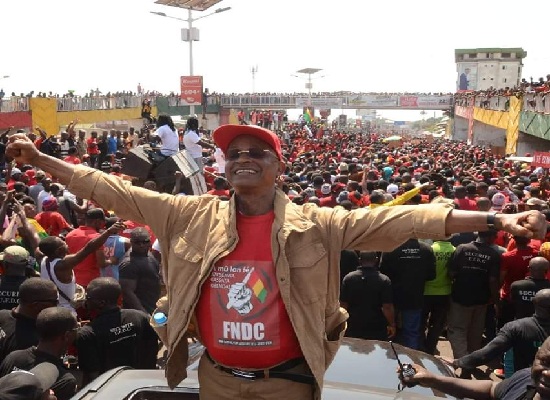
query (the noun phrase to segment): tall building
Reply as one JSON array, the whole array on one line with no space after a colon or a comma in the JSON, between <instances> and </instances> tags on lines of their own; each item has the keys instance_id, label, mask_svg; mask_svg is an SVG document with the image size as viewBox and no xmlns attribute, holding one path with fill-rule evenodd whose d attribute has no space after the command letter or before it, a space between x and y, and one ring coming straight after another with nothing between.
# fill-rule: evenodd
<instances>
[{"instance_id":1,"label":"tall building","mask_svg":"<svg viewBox=\"0 0 550 400\"><path fill-rule=\"evenodd\" d=\"M457 91L468 90L485 90L491 88L499 89L509 87L520 84L523 64L522 62L528 53L521 48L478 48L476 49L455 49L455 61L457 68Z\"/></svg>"}]
</instances>

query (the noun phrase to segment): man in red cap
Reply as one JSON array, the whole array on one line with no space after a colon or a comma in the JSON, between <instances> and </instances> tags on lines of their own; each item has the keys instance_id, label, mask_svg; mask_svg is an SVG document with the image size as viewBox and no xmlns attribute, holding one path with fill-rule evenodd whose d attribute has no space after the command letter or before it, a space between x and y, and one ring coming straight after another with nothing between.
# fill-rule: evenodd
<instances>
[{"instance_id":1,"label":"man in red cap","mask_svg":"<svg viewBox=\"0 0 550 400\"><path fill-rule=\"evenodd\" d=\"M200 362L199 373L201 399L231 399L245 397L271 399L320 399L324 374L334 357L344 333L347 314L339 305L339 257L342 249L369 251L390 251L411 237L439 239L456 232L484 231L496 226L513 234L543 237L546 227L544 216L537 211L514 214L471 212L453 209L445 205L383 207L350 211L292 203L277 184L286 166L283 162L279 138L272 131L251 125L223 125L213 133L214 140L226 157L226 178L236 192L228 203L211 196L175 196L149 191L87 167L68 164L39 152L25 135L12 135L6 154L20 163L29 163L53 174L77 196L94 200L120 217L148 224L159 238L169 302L166 330L168 353L166 374L169 386L174 387L185 378L188 355L187 328L196 327L207 350Z\"/></svg>"}]
</instances>

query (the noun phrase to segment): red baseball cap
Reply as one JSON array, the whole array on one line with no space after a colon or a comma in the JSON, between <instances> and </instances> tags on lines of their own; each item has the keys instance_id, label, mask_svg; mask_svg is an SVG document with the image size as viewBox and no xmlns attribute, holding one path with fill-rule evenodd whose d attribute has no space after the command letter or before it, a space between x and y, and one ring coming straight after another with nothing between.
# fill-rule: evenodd
<instances>
[{"instance_id":1,"label":"red baseball cap","mask_svg":"<svg viewBox=\"0 0 550 400\"><path fill-rule=\"evenodd\" d=\"M237 136L246 135L254 136L268 144L275 152L278 158L282 160L282 153L280 140L275 133L267 129L253 125L237 125L229 124L227 125L222 125L213 132L213 139L217 146L225 153L226 153L230 144Z\"/></svg>"}]
</instances>

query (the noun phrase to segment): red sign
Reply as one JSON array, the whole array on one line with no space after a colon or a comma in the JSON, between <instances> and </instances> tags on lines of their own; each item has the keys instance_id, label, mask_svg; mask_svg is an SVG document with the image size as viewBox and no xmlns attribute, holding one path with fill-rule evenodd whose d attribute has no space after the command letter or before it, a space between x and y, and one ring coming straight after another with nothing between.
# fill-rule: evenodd
<instances>
[{"instance_id":1,"label":"red sign","mask_svg":"<svg viewBox=\"0 0 550 400\"><path fill-rule=\"evenodd\" d=\"M203 83L203 76L182 76L180 79L180 89L181 93L180 96L183 105L202 105Z\"/></svg>"},{"instance_id":2,"label":"red sign","mask_svg":"<svg viewBox=\"0 0 550 400\"><path fill-rule=\"evenodd\" d=\"M418 107L418 97L416 96L401 96L399 102L400 106L403 107Z\"/></svg>"},{"instance_id":3,"label":"red sign","mask_svg":"<svg viewBox=\"0 0 550 400\"><path fill-rule=\"evenodd\" d=\"M550 152L535 152L533 158L533 162L532 160L531 165L537 167L550 168Z\"/></svg>"}]
</instances>

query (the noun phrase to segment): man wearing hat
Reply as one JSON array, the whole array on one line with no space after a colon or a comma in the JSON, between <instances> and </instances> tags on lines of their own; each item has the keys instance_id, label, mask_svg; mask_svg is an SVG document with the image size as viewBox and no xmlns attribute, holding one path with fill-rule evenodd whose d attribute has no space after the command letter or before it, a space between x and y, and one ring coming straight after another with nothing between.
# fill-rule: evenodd
<instances>
[{"instance_id":1,"label":"man wearing hat","mask_svg":"<svg viewBox=\"0 0 550 400\"><path fill-rule=\"evenodd\" d=\"M29 259L29 252L21 246L14 245L12 246L8 246L0 256L4 271L0 278L0 309L10 310L16 307L18 303L19 291L19 287L27 278Z\"/></svg>"},{"instance_id":2,"label":"man wearing hat","mask_svg":"<svg viewBox=\"0 0 550 400\"><path fill-rule=\"evenodd\" d=\"M7 189L9 190L13 190L14 188L15 183L21 181L22 173L22 171L18 168L11 168L10 178L7 183Z\"/></svg>"},{"instance_id":3,"label":"man wearing hat","mask_svg":"<svg viewBox=\"0 0 550 400\"><path fill-rule=\"evenodd\" d=\"M45 362L36 366L29 371L14 371L0 379L0 398L3 400L55 400L57 399L53 392L50 388L57 380L59 373L57 367L51 363Z\"/></svg>"},{"instance_id":4,"label":"man wearing hat","mask_svg":"<svg viewBox=\"0 0 550 400\"><path fill-rule=\"evenodd\" d=\"M276 184L287 165L283 162L279 138L272 131L251 125L223 125L213 133L214 141L226 156L226 177L236 192L228 203L211 196L174 196L152 192L83 166L74 166L40 153L26 137L13 134L6 153L18 162L32 164L52 173L77 196L94 200L120 217L148 224L159 239L164 260L163 275L166 280L169 302L167 332L168 357L166 374L169 386L174 387L186 377L188 344L185 332L193 321L207 350L200 362L199 376L202 399L231 399L246 396L270 399L320 399L324 373L334 358L345 329L346 313L339 305L340 276L338 267L341 250L390 251L412 237L438 239L456 232L488 229L494 226L515 234L544 236L546 225L545 217L536 211L514 214L493 214L455 210L445 205L386 207L348 211L305 204L300 206L292 203Z\"/></svg>"}]
</instances>

